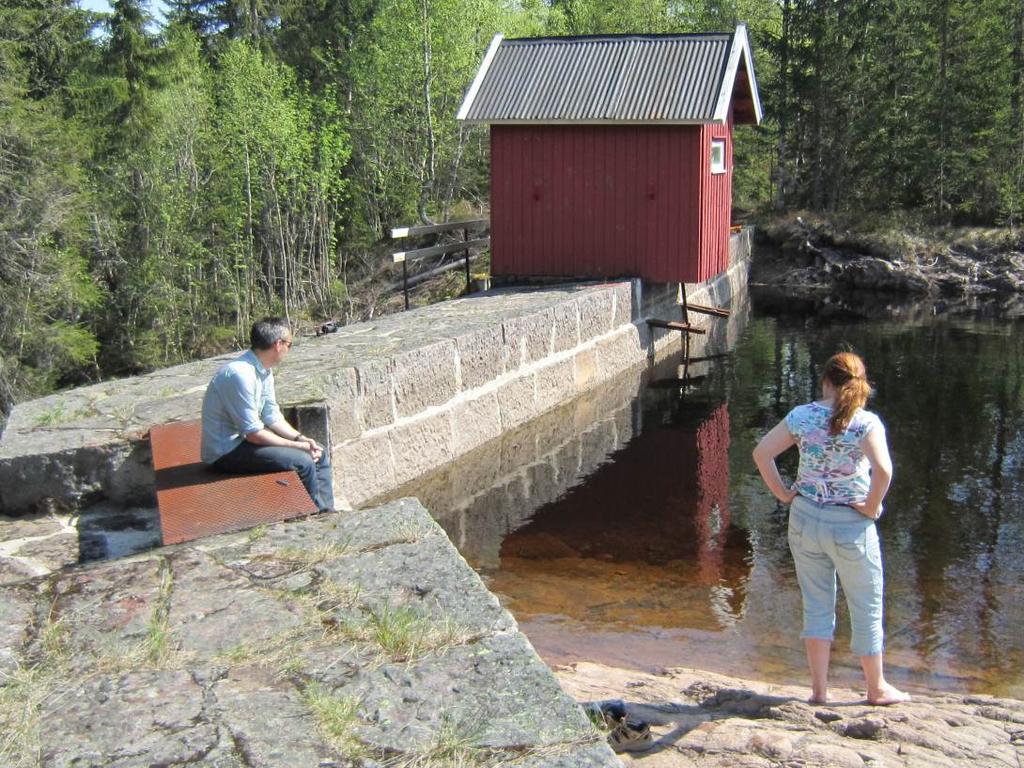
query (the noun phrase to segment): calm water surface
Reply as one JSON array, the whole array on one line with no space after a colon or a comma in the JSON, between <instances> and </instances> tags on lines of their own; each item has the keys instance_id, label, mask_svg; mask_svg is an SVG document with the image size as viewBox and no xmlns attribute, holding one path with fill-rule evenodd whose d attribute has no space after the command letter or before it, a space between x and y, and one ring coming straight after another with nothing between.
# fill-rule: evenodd
<instances>
[{"instance_id":1,"label":"calm water surface","mask_svg":"<svg viewBox=\"0 0 1024 768\"><path fill-rule=\"evenodd\" d=\"M697 381L680 386L677 360L662 365L618 411L599 461L578 461L576 475L545 499L537 466L553 466L547 474L568 475L555 460L504 476L490 496L453 518L438 500L431 507L549 664L588 660L634 667L686 666L779 682L802 682L806 677L800 640L800 598L786 541L786 514L762 486L749 455L755 442L795 404L817 397L816 373L829 355L845 344L864 355L877 392L870 405L887 423L896 476L879 525L886 567L887 662L892 680L911 689L973 691L1024 698L1024 416L1022 320L996 316L944 314L941 309L886 308L882 320L823 319L822 308L755 298L753 312L731 356L699 368ZM835 685L857 686L860 674L849 649L849 619L842 604L833 663ZM792 477L796 454L779 464ZM499 525L479 521L479 515L501 515ZM535 502L510 500L533 490ZM585 454L588 436L576 440ZM472 524L489 533L473 535Z\"/></svg>"}]
</instances>

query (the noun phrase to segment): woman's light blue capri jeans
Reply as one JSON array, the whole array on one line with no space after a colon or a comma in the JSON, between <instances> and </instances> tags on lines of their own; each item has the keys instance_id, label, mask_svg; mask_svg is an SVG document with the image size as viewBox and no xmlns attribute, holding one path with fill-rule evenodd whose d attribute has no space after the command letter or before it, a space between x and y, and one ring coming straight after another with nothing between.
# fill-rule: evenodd
<instances>
[{"instance_id":1,"label":"woman's light blue capri jeans","mask_svg":"<svg viewBox=\"0 0 1024 768\"><path fill-rule=\"evenodd\" d=\"M802 594L804 623L801 638L833 639L836 621L836 579L837 573L847 599L852 625L852 651L859 656L877 655L883 651L883 569L878 536L875 523L849 506L819 503L797 495L790 507L788 537Z\"/></svg>"}]
</instances>

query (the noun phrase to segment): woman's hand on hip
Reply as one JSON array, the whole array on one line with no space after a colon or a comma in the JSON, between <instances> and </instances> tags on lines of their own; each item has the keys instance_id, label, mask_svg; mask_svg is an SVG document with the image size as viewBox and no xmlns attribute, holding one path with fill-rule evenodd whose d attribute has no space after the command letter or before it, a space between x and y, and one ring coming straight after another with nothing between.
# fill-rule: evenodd
<instances>
[{"instance_id":1,"label":"woman's hand on hip","mask_svg":"<svg viewBox=\"0 0 1024 768\"><path fill-rule=\"evenodd\" d=\"M876 520L882 515L882 508L880 505L875 507L869 507L868 502L852 502L848 505L864 516L872 520Z\"/></svg>"}]
</instances>

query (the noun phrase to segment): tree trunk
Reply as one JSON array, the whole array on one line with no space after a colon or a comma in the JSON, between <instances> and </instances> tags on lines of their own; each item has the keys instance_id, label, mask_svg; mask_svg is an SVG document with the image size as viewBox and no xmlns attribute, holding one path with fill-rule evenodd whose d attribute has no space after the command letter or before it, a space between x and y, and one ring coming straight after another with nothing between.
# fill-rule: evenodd
<instances>
[{"instance_id":1,"label":"tree trunk","mask_svg":"<svg viewBox=\"0 0 1024 768\"><path fill-rule=\"evenodd\" d=\"M774 205L776 211L784 211L786 207L787 178L787 141L789 128L790 96L789 51L791 16L791 0L782 0L782 28L779 46L779 88L780 89L778 119L777 174Z\"/></svg>"},{"instance_id":2,"label":"tree trunk","mask_svg":"<svg viewBox=\"0 0 1024 768\"><path fill-rule=\"evenodd\" d=\"M941 16L940 21L939 77L938 88L939 110L938 118L939 138L939 160L937 189L936 212L939 216L943 216L947 208L945 184L945 174L947 147L948 89L948 76L949 14L948 2L943 2L940 7Z\"/></svg>"},{"instance_id":3,"label":"tree trunk","mask_svg":"<svg viewBox=\"0 0 1024 768\"><path fill-rule=\"evenodd\" d=\"M1017 3L1015 16L1013 20L1014 32L1014 44L1012 56L1013 65L1011 79L1011 156L1014 160L1013 185L1013 202L1010 207L1009 222L1011 227L1018 226L1021 220L1021 204L1024 200L1024 108L1022 104L1024 100L1024 5Z\"/></svg>"},{"instance_id":4,"label":"tree trunk","mask_svg":"<svg viewBox=\"0 0 1024 768\"><path fill-rule=\"evenodd\" d=\"M419 213L421 220L426 224L433 223L428 214L427 207L434 186L436 158L436 139L433 119L431 98L432 76L432 46L429 22L429 0L421 0L422 16L423 51L423 96L427 149L421 181L421 191Z\"/></svg>"}]
</instances>

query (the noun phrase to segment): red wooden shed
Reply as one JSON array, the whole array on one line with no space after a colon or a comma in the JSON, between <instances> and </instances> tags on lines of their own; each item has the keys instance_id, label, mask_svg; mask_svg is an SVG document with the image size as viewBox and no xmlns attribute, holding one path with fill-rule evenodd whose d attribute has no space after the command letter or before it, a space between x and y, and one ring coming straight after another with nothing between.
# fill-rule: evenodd
<instances>
[{"instance_id":1,"label":"red wooden shed","mask_svg":"<svg viewBox=\"0 0 1024 768\"><path fill-rule=\"evenodd\" d=\"M701 282L728 268L733 158L732 125L760 122L762 114L746 28L740 24L732 34L625 35L514 39L494 38L458 114L461 122L491 125L491 230L492 274L505 276L638 277L657 282Z\"/></svg>"}]
</instances>

